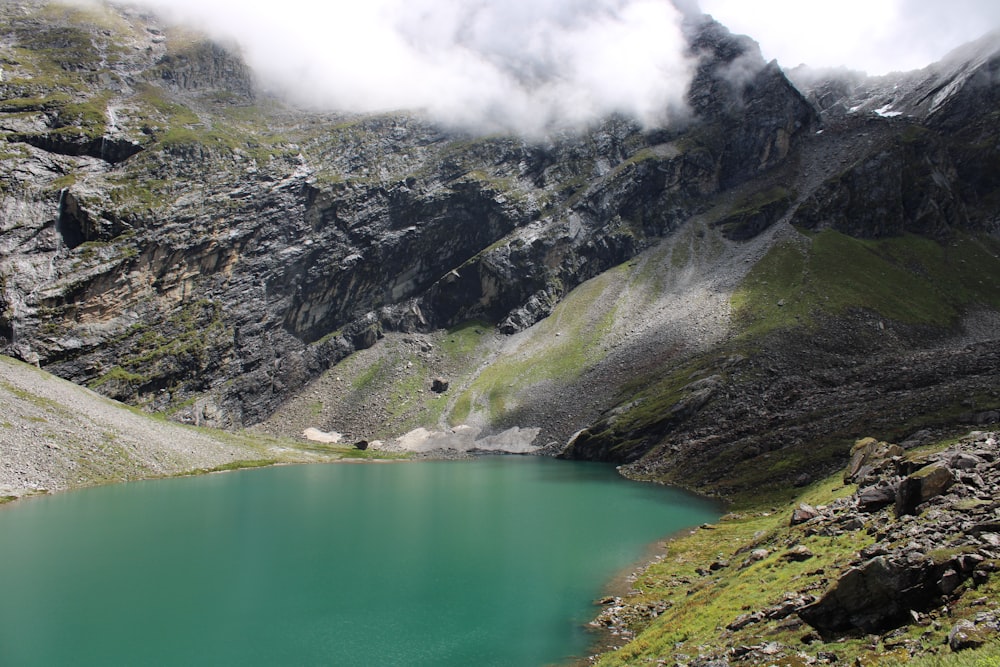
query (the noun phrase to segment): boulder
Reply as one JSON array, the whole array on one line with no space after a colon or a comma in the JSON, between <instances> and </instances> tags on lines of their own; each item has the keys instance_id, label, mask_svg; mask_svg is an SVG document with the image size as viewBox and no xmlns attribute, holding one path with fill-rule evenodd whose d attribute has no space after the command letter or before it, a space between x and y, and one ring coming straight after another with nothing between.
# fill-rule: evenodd
<instances>
[{"instance_id":1,"label":"boulder","mask_svg":"<svg viewBox=\"0 0 1000 667\"><path fill-rule=\"evenodd\" d=\"M934 564L925 561L915 564L898 562L879 555L858 566L848 569L825 595L817 601L799 610L799 617L822 634L828 634L859 629L867 633L877 633L903 625L911 620L910 610L925 608L931 605L937 594L936 586L927 586L928 568Z\"/></svg>"},{"instance_id":2,"label":"boulder","mask_svg":"<svg viewBox=\"0 0 1000 667\"><path fill-rule=\"evenodd\" d=\"M820 515L819 512L813 507L805 503L801 503L793 512L790 521L790 525L793 526L804 523Z\"/></svg>"},{"instance_id":3,"label":"boulder","mask_svg":"<svg viewBox=\"0 0 1000 667\"><path fill-rule=\"evenodd\" d=\"M944 595L949 595L955 591L961 584L963 580L962 576L954 569L949 568L944 571L937 583L938 590Z\"/></svg>"},{"instance_id":4,"label":"boulder","mask_svg":"<svg viewBox=\"0 0 1000 667\"><path fill-rule=\"evenodd\" d=\"M857 496L858 508L863 512L874 512L895 502L897 495L897 484L887 480L883 480L876 484L859 490Z\"/></svg>"},{"instance_id":5,"label":"boulder","mask_svg":"<svg viewBox=\"0 0 1000 667\"><path fill-rule=\"evenodd\" d=\"M785 552L781 557L783 560L795 562L801 562L814 557L813 552L804 545L798 545Z\"/></svg>"},{"instance_id":6,"label":"boulder","mask_svg":"<svg viewBox=\"0 0 1000 667\"><path fill-rule=\"evenodd\" d=\"M956 452L950 459L948 463L949 467L955 470L960 470L964 471L976 469L978 467L985 464L984 459L974 454L965 452Z\"/></svg>"},{"instance_id":7,"label":"boulder","mask_svg":"<svg viewBox=\"0 0 1000 667\"><path fill-rule=\"evenodd\" d=\"M731 631L737 631L749 625L760 622L764 619L764 615L760 612L755 612L740 615L725 627Z\"/></svg>"},{"instance_id":8,"label":"boulder","mask_svg":"<svg viewBox=\"0 0 1000 667\"><path fill-rule=\"evenodd\" d=\"M851 457L844 475L844 483L860 483L872 473L894 457L902 456L905 452L900 446L881 441L877 441L873 438L867 437L857 441L851 451Z\"/></svg>"},{"instance_id":9,"label":"boulder","mask_svg":"<svg viewBox=\"0 0 1000 667\"><path fill-rule=\"evenodd\" d=\"M983 645L988 639L990 634L985 628L981 628L971 621L963 619L957 622L950 631L948 637L948 643L951 650L956 652L968 649L977 648Z\"/></svg>"},{"instance_id":10,"label":"boulder","mask_svg":"<svg viewBox=\"0 0 1000 667\"><path fill-rule=\"evenodd\" d=\"M928 465L913 473L902 480L897 488L895 502L895 509L898 516L916 513L916 508L921 504L945 492L955 481L954 475L945 463L937 462Z\"/></svg>"}]
</instances>

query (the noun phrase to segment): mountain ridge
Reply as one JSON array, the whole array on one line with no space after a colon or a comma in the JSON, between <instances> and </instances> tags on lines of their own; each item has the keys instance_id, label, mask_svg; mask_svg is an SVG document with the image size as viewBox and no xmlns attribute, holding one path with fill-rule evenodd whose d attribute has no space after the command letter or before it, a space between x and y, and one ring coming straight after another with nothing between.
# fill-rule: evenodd
<instances>
[{"instance_id":1,"label":"mountain ridge","mask_svg":"<svg viewBox=\"0 0 1000 667\"><path fill-rule=\"evenodd\" d=\"M7 141L0 330L5 352L110 395L189 422L232 428L265 422L278 410L339 362L386 339L459 330L477 320L502 338L519 335L551 315L574 289L630 261L648 271L630 282L664 313L672 296L651 288L683 275L711 282L706 266L734 276L714 293L724 306L700 325L716 348L699 352L686 344L683 326L652 337L629 336L606 295L596 338L564 349L563 363L464 368L453 359L443 367L465 378L444 412L427 389L435 364L418 363L427 375L391 389L411 407L392 407L386 394L374 416L352 417L350 407L320 410L321 427L365 440L390 437L414 426L450 428L470 420L489 433L513 426L538 427L551 451L582 430L565 455L623 461L705 438L692 424L734 410L721 396L761 391L756 370L737 383L728 358L753 367L761 344L777 358L789 340L803 348L784 372L790 379L813 375L807 350L816 326L842 332L843 351L818 342L837 370L822 381L827 385L879 350L902 359L961 339L962 312L995 312L997 183L993 175L996 47L988 38L966 49L971 54L905 77L904 112L892 112L879 79L796 87L746 39L705 17L688 17L686 29L698 65L689 96L695 117L688 125L654 130L614 117L587 133L532 143L515 138L456 135L408 115L352 116L297 112L257 91L246 66L220 46L131 10L82 10L26 1L7 6L4 129ZM918 291L898 299L836 266L846 260L894 276L893 289ZM960 417L960 386L941 375L938 409ZM974 387L993 406L987 385L996 370L992 356L970 353L985 365ZM560 397L584 391L589 408L572 417ZM642 396L672 419L623 408ZM903 423L945 426L940 419L920 419L926 400ZM685 381L683 369L694 368L722 384ZM625 412L633 426L626 434L605 427ZM822 275L838 298L820 297L813 275ZM668 455L640 468L646 476L677 459ZM839 438L859 437L872 420L860 419ZM688 251L663 243L678 233L690 236ZM626 303L631 322L647 317L640 303ZM877 343L868 332L869 321L890 334ZM760 449L735 438L726 451ZM978 277L961 268L970 261L986 269ZM628 359L614 371L609 349ZM951 251L940 251L906 235L915 234ZM792 393L816 390L812 379ZM963 122L971 107L981 120ZM743 266L732 272L727 253Z\"/></svg>"},{"instance_id":2,"label":"mountain ridge","mask_svg":"<svg viewBox=\"0 0 1000 667\"><path fill-rule=\"evenodd\" d=\"M681 590L694 595L744 582L743 568L781 580L791 567L778 552L803 536L776 523L774 509L817 498L822 535L805 535L831 570L803 572L816 591L871 565L860 544L871 531L894 535L913 525L975 547L977 555L928 552L925 588L959 582L946 596L964 616L978 608L959 575L992 588L992 532L940 523L942 492L911 508L927 458L921 447L1000 422L1000 111L997 34L919 72L871 79L847 72L812 77L764 62L752 40L690 13L685 28L696 63L687 124L655 129L615 116L580 134L558 134L543 141L452 132L409 113L366 116L299 111L260 91L237 54L196 34L126 7L91 9L21 0L0 7L0 352L10 355L0 387L0 494L10 496L124 479L270 462L331 460L354 450L315 444L302 433L319 430L388 456L418 439L418 453L462 437L460 452L438 448L433 456L464 455L514 441L516 451L613 462L629 478L677 485L728 501L739 512L700 532L723 536L734 562L721 562L696 534L677 544L687 561L624 605L608 621L653 630L620 655L673 655L692 664L769 663L772 645L729 646L779 615L784 639L802 623L791 611L818 597L803 590L781 601L755 591L756 609L719 611L736 630L700 629L719 646L681 657L674 631L651 622ZM43 375L44 370L173 421L229 429L207 433L128 412L133 428L157 435L140 448L135 433L80 418L79 411L125 409L81 389L67 406L43 388L79 389ZM891 630L866 647L846 629L826 643L810 632L807 657L785 645L788 660L836 662L841 639L861 658L892 644L924 653L919 625L947 615L923 610L901 645ZM976 513L990 513L996 497L955 450L948 514L974 500ZM870 434L887 453L874 486L855 491L834 478ZM906 515L835 516L841 509L892 495L905 481ZM996 437L979 433L964 439L976 465L989 466ZM907 559L903 545L887 544L894 568ZM753 566L753 547L777 548Z\"/></svg>"}]
</instances>

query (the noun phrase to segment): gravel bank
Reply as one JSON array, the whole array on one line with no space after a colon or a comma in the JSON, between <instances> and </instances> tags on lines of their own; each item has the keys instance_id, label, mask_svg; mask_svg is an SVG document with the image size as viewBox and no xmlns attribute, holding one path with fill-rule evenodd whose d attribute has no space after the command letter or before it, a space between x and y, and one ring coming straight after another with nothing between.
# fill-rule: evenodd
<instances>
[{"instance_id":1,"label":"gravel bank","mask_svg":"<svg viewBox=\"0 0 1000 667\"><path fill-rule=\"evenodd\" d=\"M220 466L243 460L281 459L280 451L246 445L237 440L153 418L33 367L6 357L0 357L0 497L18 496L99 484L175 474Z\"/></svg>"}]
</instances>

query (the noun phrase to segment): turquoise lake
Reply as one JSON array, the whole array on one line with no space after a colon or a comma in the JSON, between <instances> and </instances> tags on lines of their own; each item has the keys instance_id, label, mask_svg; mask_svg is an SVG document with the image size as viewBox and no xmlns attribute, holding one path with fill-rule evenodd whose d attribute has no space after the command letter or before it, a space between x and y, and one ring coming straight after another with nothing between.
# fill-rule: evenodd
<instances>
[{"instance_id":1,"label":"turquoise lake","mask_svg":"<svg viewBox=\"0 0 1000 667\"><path fill-rule=\"evenodd\" d=\"M497 457L469 461L291 466L108 486L28 500L0 509L0 666L225 665L536 666L558 664L586 654L595 637L584 626L600 611L593 603L614 576L644 556L649 545L675 531L718 518L716 506L673 489L625 481L612 466L528 457Z\"/></svg>"}]
</instances>

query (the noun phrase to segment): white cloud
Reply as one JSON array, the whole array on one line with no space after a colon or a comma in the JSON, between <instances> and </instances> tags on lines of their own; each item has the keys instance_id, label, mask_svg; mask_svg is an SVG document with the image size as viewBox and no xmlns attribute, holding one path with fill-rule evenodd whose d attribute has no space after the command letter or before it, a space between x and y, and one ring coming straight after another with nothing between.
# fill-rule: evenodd
<instances>
[{"instance_id":1,"label":"white cloud","mask_svg":"<svg viewBox=\"0 0 1000 667\"><path fill-rule=\"evenodd\" d=\"M765 58L776 58L783 67L790 68L804 63L816 68L845 66L875 75L921 68L939 59L953 48L1000 27L1000 2L992 0L840 0L836 3L793 0L701 0L702 9L736 32L748 34L759 42Z\"/></svg>"},{"instance_id":2,"label":"white cloud","mask_svg":"<svg viewBox=\"0 0 1000 667\"><path fill-rule=\"evenodd\" d=\"M321 2L303 0L139 0L164 15L200 26L212 35L239 42L247 60L267 84L290 92L301 102L354 111L421 109L444 121L487 130L516 130L533 135L558 126L580 126L614 111L630 114L648 124L658 124L681 112L690 74L678 13L669 0L336 0Z\"/></svg>"}]
</instances>

